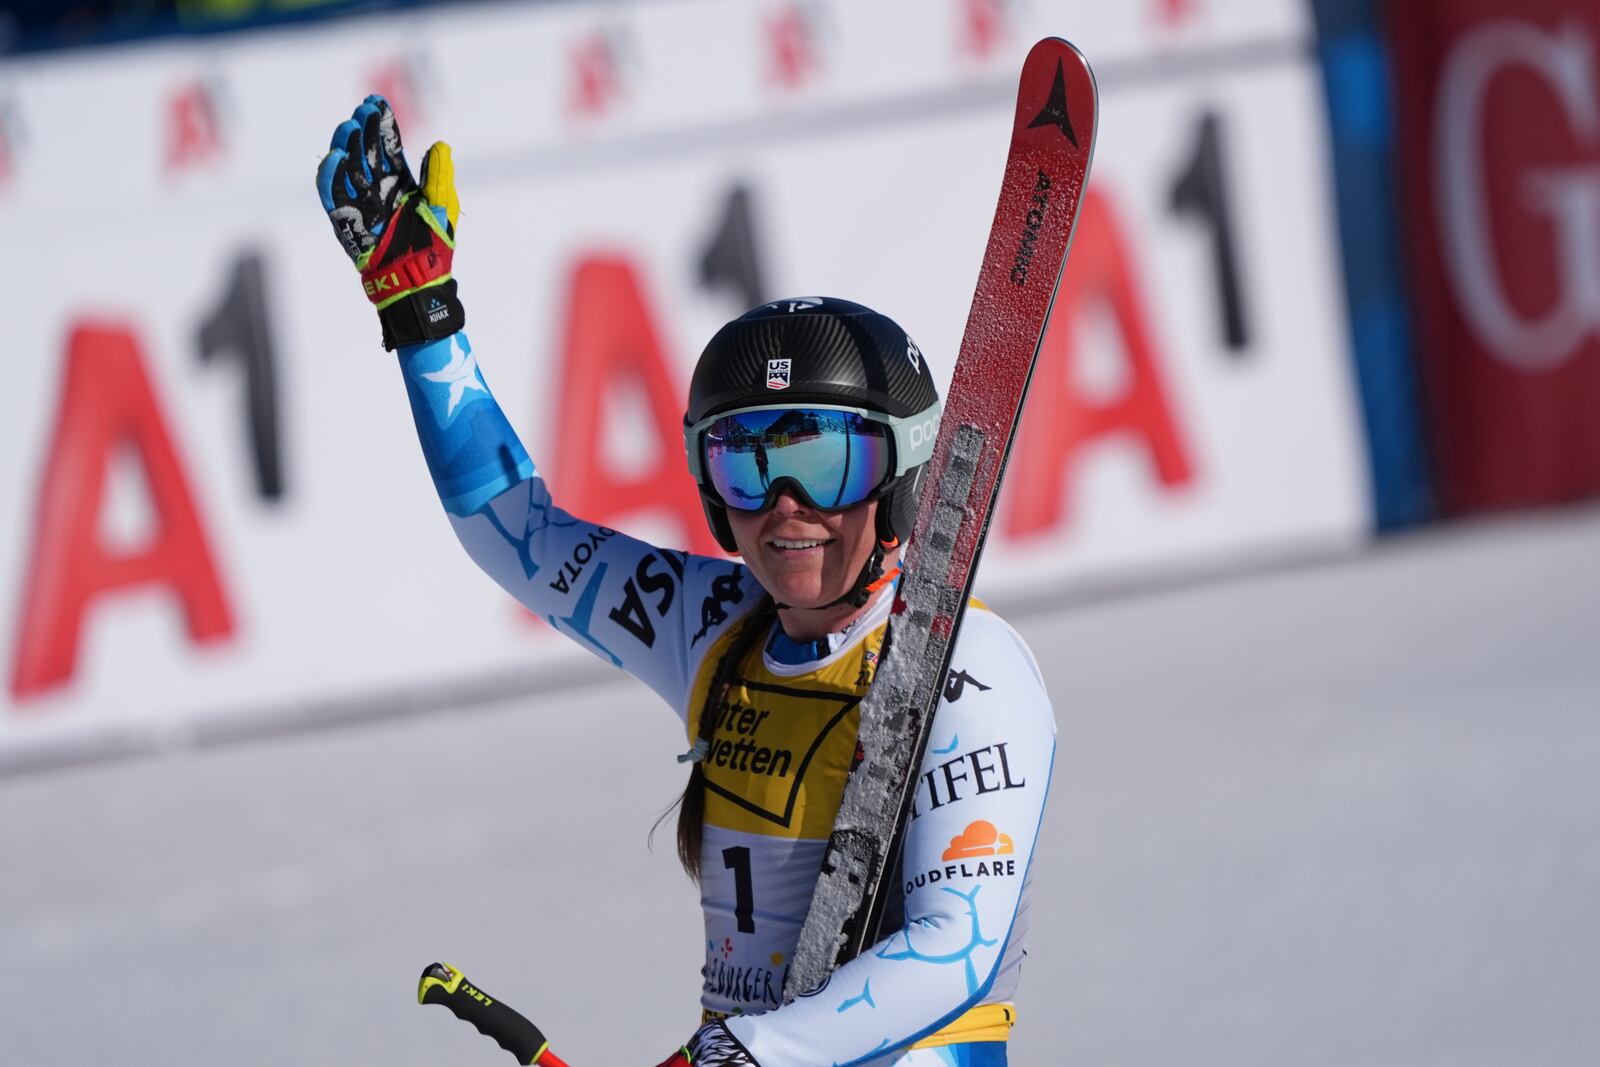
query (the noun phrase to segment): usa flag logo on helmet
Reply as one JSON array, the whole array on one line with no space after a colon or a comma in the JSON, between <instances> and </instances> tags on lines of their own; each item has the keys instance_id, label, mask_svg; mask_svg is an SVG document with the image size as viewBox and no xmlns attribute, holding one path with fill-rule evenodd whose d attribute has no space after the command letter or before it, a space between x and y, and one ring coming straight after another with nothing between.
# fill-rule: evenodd
<instances>
[{"instance_id":1,"label":"usa flag logo on helmet","mask_svg":"<svg viewBox=\"0 0 1600 1067\"><path fill-rule=\"evenodd\" d=\"M775 358L768 360L766 384L767 388L773 390L780 390L789 388L791 381L791 358Z\"/></svg>"}]
</instances>

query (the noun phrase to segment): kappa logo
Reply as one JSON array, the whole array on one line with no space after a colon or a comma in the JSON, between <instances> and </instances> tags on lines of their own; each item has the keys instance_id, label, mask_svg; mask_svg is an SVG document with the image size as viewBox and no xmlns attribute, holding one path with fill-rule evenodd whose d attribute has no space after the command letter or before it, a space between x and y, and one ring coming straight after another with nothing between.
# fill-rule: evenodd
<instances>
[{"instance_id":1,"label":"kappa logo","mask_svg":"<svg viewBox=\"0 0 1600 1067\"><path fill-rule=\"evenodd\" d=\"M768 359L767 366L766 387L771 390L780 390L789 388L791 383L791 359L785 358Z\"/></svg>"},{"instance_id":2,"label":"kappa logo","mask_svg":"<svg viewBox=\"0 0 1600 1067\"><path fill-rule=\"evenodd\" d=\"M697 645L712 629L726 623L729 617L724 605L740 603L744 598L744 592L740 580L740 570L736 565L728 573L713 580L709 594L702 600L701 613L701 627L691 636L690 647Z\"/></svg>"},{"instance_id":3,"label":"kappa logo","mask_svg":"<svg viewBox=\"0 0 1600 1067\"><path fill-rule=\"evenodd\" d=\"M1013 854L1014 848L1012 838L1006 834L999 832L995 826L986 820L975 820L966 829L951 839L950 844L940 858L947 862L971 858Z\"/></svg>"},{"instance_id":4,"label":"kappa logo","mask_svg":"<svg viewBox=\"0 0 1600 1067\"><path fill-rule=\"evenodd\" d=\"M991 690L991 686L983 684L964 670L958 671L951 669L948 676L944 692L944 697L947 702L954 703L960 699L969 684L981 692Z\"/></svg>"}]
</instances>

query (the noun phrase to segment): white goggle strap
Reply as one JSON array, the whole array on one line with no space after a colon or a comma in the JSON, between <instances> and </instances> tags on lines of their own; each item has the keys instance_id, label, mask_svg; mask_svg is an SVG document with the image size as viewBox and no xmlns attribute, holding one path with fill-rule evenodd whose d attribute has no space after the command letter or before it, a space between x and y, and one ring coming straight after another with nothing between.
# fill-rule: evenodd
<instances>
[{"instance_id":1,"label":"white goggle strap","mask_svg":"<svg viewBox=\"0 0 1600 1067\"><path fill-rule=\"evenodd\" d=\"M903 476L910 470L927 462L932 458L942 413L941 405L936 401L930 407L919 413L906 417L887 416L875 413L870 416L875 421L887 424L893 436L896 461L895 477Z\"/></svg>"}]
</instances>

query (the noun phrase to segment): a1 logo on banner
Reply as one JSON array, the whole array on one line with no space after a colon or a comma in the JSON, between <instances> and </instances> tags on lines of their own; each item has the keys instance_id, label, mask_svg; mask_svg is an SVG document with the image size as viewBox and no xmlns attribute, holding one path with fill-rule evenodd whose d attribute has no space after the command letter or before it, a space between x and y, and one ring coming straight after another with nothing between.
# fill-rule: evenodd
<instances>
[{"instance_id":1,"label":"a1 logo on banner","mask_svg":"<svg viewBox=\"0 0 1600 1067\"><path fill-rule=\"evenodd\" d=\"M223 642L234 634L237 609L214 550L201 487L194 481L186 448L176 434L143 343L134 328L123 322L87 317L70 326L62 363L61 392L51 446L43 453L33 539L29 551L9 683L11 694L21 702L70 684L79 668L79 653L96 611L110 596L129 590L169 596L181 606L188 638L199 645ZM264 259L256 248L239 251L218 300L194 330L199 361L208 365L227 358L242 365L242 427L253 462L253 495L272 505L284 497L274 347L267 303ZM118 453L132 457L152 515L149 534L135 547L112 545L101 534L111 495L112 457Z\"/></svg>"},{"instance_id":2,"label":"a1 logo on banner","mask_svg":"<svg viewBox=\"0 0 1600 1067\"><path fill-rule=\"evenodd\" d=\"M159 590L175 597L181 605L189 637L200 644L225 640L233 634L234 618L183 457L153 387L139 340L128 327L116 323L84 322L72 329L67 345L60 414L40 482L42 491L10 680L11 693L21 700L65 684L73 678L88 616L108 595L131 587ZM124 448L137 455L155 516L154 531L145 544L128 550L107 547L100 535L112 451Z\"/></svg>"}]
</instances>

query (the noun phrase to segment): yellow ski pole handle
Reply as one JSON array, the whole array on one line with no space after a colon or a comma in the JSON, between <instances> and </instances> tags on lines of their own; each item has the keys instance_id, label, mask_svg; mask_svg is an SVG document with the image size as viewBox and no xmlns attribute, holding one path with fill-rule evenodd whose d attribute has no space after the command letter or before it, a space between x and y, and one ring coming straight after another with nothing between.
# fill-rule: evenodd
<instances>
[{"instance_id":1,"label":"yellow ski pole handle","mask_svg":"<svg viewBox=\"0 0 1600 1067\"><path fill-rule=\"evenodd\" d=\"M437 962L426 967L419 981L418 1000L421 1004L442 1004L461 1020L472 1024L479 1032L491 1038L516 1057L519 1064L543 1067L569 1067L549 1050L548 1041L538 1027L515 1010L485 993L467 980L460 970L451 965Z\"/></svg>"}]
</instances>

